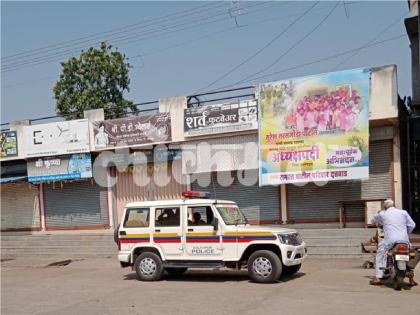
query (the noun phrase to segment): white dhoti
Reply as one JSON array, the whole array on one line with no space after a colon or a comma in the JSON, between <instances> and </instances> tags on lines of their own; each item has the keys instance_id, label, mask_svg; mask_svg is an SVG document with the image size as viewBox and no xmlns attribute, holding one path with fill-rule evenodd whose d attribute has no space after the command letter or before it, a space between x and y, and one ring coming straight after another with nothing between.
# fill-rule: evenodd
<instances>
[{"instance_id":1,"label":"white dhoti","mask_svg":"<svg viewBox=\"0 0 420 315\"><path fill-rule=\"evenodd\" d=\"M383 276L383 270L381 270L381 268L385 268L387 263L387 253L389 246L383 241L381 241L378 245L376 257L375 267L376 277L378 278L382 278Z\"/></svg>"}]
</instances>

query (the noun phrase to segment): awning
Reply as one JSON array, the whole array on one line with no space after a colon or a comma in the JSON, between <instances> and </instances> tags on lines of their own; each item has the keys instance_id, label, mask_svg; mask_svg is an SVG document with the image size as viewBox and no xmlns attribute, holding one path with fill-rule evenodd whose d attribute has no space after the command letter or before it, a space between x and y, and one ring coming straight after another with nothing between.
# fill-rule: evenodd
<instances>
[{"instance_id":1,"label":"awning","mask_svg":"<svg viewBox=\"0 0 420 315\"><path fill-rule=\"evenodd\" d=\"M26 182L27 180L27 176L12 176L8 177L0 177L0 184L14 183L19 182Z\"/></svg>"}]
</instances>

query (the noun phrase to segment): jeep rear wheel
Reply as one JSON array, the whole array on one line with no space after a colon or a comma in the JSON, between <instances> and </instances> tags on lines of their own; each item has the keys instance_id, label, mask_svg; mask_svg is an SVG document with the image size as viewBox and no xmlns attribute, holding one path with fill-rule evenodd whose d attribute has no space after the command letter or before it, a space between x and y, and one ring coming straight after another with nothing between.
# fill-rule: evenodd
<instances>
[{"instance_id":1,"label":"jeep rear wheel","mask_svg":"<svg viewBox=\"0 0 420 315\"><path fill-rule=\"evenodd\" d=\"M156 281L161 279L164 271L162 262L160 258L157 254L150 252L144 252L137 257L135 261L134 265L138 280L145 281Z\"/></svg>"},{"instance_id":2,"label":"jeep rear wheel","mask_svg":"<svg viewBox=\"0 0 420 315\"><path fill-rule=\"evenodd\" d=\"M279 257L275 253L271 251L265 250L260 250L253 253L248 260L248 272L251 280L260 283L271 283L277 281L280 276L282 272L282 264Z\"/></svg>"}]
</instances>

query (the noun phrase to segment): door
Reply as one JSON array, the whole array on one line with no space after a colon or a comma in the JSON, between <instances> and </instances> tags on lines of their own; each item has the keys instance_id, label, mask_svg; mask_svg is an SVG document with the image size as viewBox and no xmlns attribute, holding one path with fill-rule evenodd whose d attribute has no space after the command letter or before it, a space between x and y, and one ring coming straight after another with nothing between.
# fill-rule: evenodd
<instances>
[{"instance_id":1,"label":"door","mask_svg":"<svg viewBox=\"0 0 420 315\"><path fill-rule=\"evenodd\" d=\"M182 233L181 220L181 207L177 206L177 207L171 206L173 207L156 207L154 213L154 225L153 242L160 246L166 258L169 259L174 256L177 257L183 255L183 248L181 240Z\"/></svg>"},{"instance_id":2,"label":"door","mask_svg":"<svg viewBox=\"0 0 420 315\"><path fill-rule=\"evenodd\" d=\"M194 206L185 206L184 216L183 217L186 228L186 233L183 239L186 252L184 258L190 260L222 260L223 256L222 239L220 231L216 230L216 217L211 206L209 205L198 205Z\"/></svg>"},{"instance_id":3,"label":"door","mask_svg":"<svg viewBox=\"0 0 420 315\"><path fill-rule=\"evenodd\" d=\"M119 239L121 246L121 251L130 251L139 243L149 243L150 241L151 228L150 227L150 208L144 207L140 208L128 208L127 210L119 232Z\"/></svg>"}]
</instances>

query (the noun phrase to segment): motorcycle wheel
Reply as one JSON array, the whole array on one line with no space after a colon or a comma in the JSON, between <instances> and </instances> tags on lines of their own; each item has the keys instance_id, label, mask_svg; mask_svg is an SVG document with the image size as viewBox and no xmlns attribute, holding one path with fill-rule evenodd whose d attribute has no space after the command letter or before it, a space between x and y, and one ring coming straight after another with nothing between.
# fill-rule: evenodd
<instances>
[{"instance_id":1,"label":"motorcycle wheel","mask_svg":"<svg viewBox=\"0 0 420 315\"><path fill-rule=\"evenodd\" d=\"M397 271L397 273L394 278L394 289L398 291L400 291L402 287L403 280L405 276L405 272L403 271Z\"/></svg>"}]
</instances>

